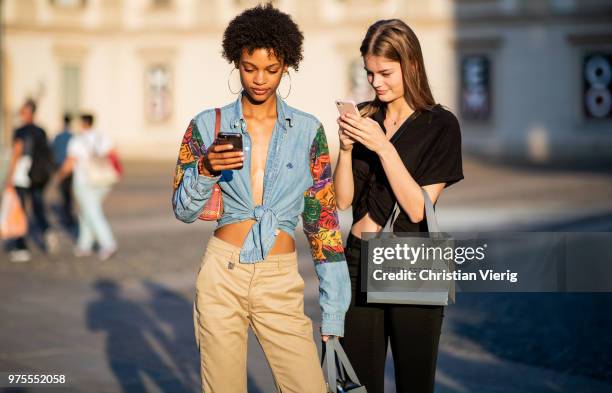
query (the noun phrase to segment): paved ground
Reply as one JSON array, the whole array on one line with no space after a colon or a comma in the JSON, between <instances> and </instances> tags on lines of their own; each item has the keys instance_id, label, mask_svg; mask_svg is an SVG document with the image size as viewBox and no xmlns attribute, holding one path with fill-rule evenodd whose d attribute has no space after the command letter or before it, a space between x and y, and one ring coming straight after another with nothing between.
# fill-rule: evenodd
<instances>
[{"instance_id":1,"label":"paved ground","mask_svg":"<svg viewBox=\"0 0 612 393\"><path fill-rule=\"evenodd\" d=\"M70 238L62 237L64 249L60 255L49 258L36 251L36 260L26 264L11 264L0 253L0 372L65 373L71 382L69 388L27 388L10 390L21 392L155 392L174 393L198 391L198 363L193 337L191 314L194 281L203 249L213 227L207 223L184 225L173 218L169 204L172 163L144 164L128 164L127 178L110 197L106 207L121 246L119 254L109 262L101 263L94 259L75 259L70 256ZM501 295L465 294L459 296L456 304L447 308L440 351L437 389L438 393L572 392L612 392L611 359L612 297L607 295ZM604 173L560 171L532 171L516 168L493 167L467 159L465 167L466 180L448 189L438 205L441 226L447 230L528 229L570 231L612 231L612 176ZM249 359L249 393L266 393L275 391L269 369L255 341L251 336ZM300 268L306 282L306 312L318 323L317 287L304 236L299 233ZM392 367L389 361L388 391L393 392ZM345 230L350 223L350 215L342 214L342 223Z\"/></svg>"}]
</instances>

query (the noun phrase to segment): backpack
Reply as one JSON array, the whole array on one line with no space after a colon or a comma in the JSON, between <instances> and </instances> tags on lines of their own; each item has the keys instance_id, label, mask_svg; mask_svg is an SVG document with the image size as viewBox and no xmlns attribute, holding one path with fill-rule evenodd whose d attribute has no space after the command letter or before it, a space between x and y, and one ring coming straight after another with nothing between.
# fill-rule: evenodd
<instances>
[{"instance_id":1,"label":"backpack","mask_svg":"<svg viewBox=\"0 0 612 393\"><path fill-rule=\"evenodd\" d=\"M46 135L41 129L42 133L38 138L34 135L31 136L32 149L31 151L32 163L29 171L29 175L32 187L44 187L49 181L53 172L54 165L53 155L47 141Z\"/></svg>"}]
</instances>

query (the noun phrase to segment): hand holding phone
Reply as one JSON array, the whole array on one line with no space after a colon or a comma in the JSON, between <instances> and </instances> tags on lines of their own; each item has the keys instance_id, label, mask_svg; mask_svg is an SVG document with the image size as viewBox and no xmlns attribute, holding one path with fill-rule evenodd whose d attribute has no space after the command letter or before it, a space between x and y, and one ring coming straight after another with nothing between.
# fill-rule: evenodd
<instances>
[{"instance_id":1,"label":"hand holding phone","mask_svg":"<svg viewBox=\"0 0 612 393\"><path fill-rule=\"evenodd\" d=\"M336 100L336 105L338 110L341 117L349 113L354 115L360 118L360 114L354 101L350 100ZM342 128L340 128L339 131L340 148L344 151L351 151L355 142L355 140L346 134Z\"/></svg>"},{"instance_id":2,"label":"hand holding phone","mask_svg":"<svg viewBox=\"0 0 612 393\"><path fill-rule=\"evenodd\" d=\"M354 101L350 100L336 100L336 105L338 109L340 116L345 115L343 114L351 113L355 115L356 116L360 117L360 115L356 105Z\"/></svg>"},{"instance_id":3,"label":"hand holding phone","mask_svg":"<svg viewBox=\"0 0 612 393\"><path fill-rule=\"evenodd\" d=\"M243 150L242 135L238 133L226 133L220 132L217 137L212 146L208 149L206 154L203 159L202 166L211 174L216 174L224 170L238 170L243 168L244 157Z\"/></svg>"},{"instance_id":4,"label":"hand holding phone","mask_svg":"<svg viewBox=\"0 0 612 393\"><path fill-rule=\"evenodd\" d=\"M216 141L215 139L214 145L226 145L231 144L232 146L231 152L241 152L243 149L242 134L239 133L221 132L217 135Z\"/></svg>"},{"instance_id":5,"label":"hand holding phone","mask_svg":"<svg viewBox=\"0 0 612 393\"><path fill-rule=\"evenodd\" d=\"M217 138L214 143L215 146L225 146L230 145L233 147L224 153L224 158L227 165L239 164L241 165L230 168L238 170L243 168L243 147L242 134L238 133L226 132L220 132L217 136ZM240 162L235 162L236 159L240 159ZM240 156L236 156L237 153Z\"/></svg>"}]
</instances>

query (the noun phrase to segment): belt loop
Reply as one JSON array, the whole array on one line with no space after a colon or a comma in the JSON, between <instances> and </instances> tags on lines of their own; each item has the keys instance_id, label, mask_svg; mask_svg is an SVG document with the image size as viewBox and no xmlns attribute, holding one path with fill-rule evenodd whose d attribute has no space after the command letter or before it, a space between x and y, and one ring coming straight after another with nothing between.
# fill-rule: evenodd
<instances>
[{"instance_id":1,"label":"belt loop","mask_svg":"<svg viewBox=\"0 0 612 393\"><path fill-rule=\"evenodd\" d=\"M233 250L232 251L229 259L227 268L232 271L235 267L237 261L239 264L240 254L240 253ZM236 254L238 254L237 256L236 258Z\"/></svg>"}]
</instances>

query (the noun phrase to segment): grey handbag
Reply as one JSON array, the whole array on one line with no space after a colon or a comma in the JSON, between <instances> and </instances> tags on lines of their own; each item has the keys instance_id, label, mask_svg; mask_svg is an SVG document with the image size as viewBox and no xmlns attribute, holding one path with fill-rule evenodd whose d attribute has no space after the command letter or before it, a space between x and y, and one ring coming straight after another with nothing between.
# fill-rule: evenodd
<instances>
[{"instance_id":1,"label":"grey handbag","mask_svg":"<svg viewBox=\"0 0 612 393\"><path fill-rule=\"evenodd\" d=\"M323 347L322 364L322 368L327 372L327 393L367 393L366 387L361 385L352 366L349 361L337 337L330 337Z\"/></svg>"},{"instance_id":2,"label":"grey handbag","mask_svg":"<svg viewBox=\"0 0 612 393\"><path fill-rule=\"evenodd\" d=\"M445 282L435 282L435 288L426 289L426 285L419 285L419 288L396 291L367 291L367 303L374 303L405 304L428 305L441 305L445 306L455 301L455 284L453 280L449 280ZM429 240L434 242L439 246L451 247L455 244L450 237L440 231L432 201L426 191L422 189L424 198L425 212L429 233ZM454 262L442 260L434 260L421 264L423 268L440 271L443 270L452 271ZM399 208L397 202L391 216L383 229L383 232L392 232L393 223L399 214ZM414 242L415 247L428 240L421 237L399 237L403 242Z\"/></svg>"}]
</instances>

